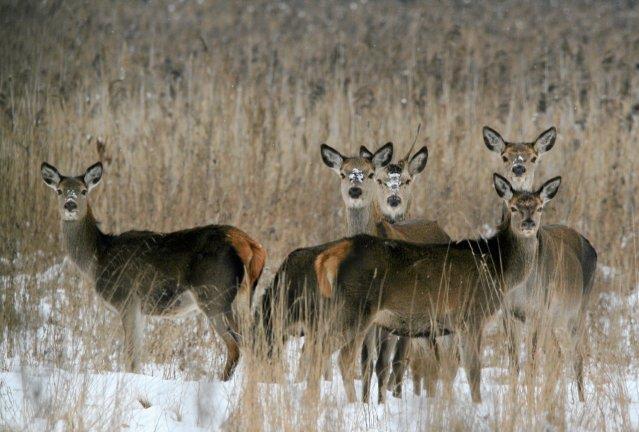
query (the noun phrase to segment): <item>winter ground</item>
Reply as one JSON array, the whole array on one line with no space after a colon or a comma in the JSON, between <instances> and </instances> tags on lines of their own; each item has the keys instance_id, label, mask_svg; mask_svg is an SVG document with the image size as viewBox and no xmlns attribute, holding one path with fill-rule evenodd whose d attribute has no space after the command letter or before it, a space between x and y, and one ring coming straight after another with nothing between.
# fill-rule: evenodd
<instances>
[{"instance_id":1,"label":"winter ground","mask_svg":"<svg viewBox=\"0 0 639 432\"><path fill-rule=\"evenodd\" d=\"M179 374L173 379L167 379L166 366L159 364L145 364L144 374L113 372L84 372L82 366L62 368L31 359L27 361L28 348L22 346L23 354L3 359L0 375L0 428L10 430L116 430L139 431L187 431L232 429L233 419L245 395L247 386L245 364L241 364L232 380L228 382L204 379L193 381ZM410 380L406 380L403 399L390 398L385 405L346 402L338 370L334 366L333 381L322 383L322 411L318 417L319 429L380 430L387 431L422 430L428 427L441 408L439 397L414 396ZM592 365L586 369L586 377L588 401L584 405L578 401L576 388L572 382L567 382L564 396L565 428L569 430L594 430L588 425L601 424L593 418L604 418L611 429L639 429L639 376L635 362L624 367ZM474 430L493 430L505 404L522 395L513 395L508 369L504 367L485 367L482 372L483 403L475 406L470 400L464 371L459 370L454 385L455 403L448 406L447 415L451 416L450 423L444 419L439 423L454 425L454 419L464 418L464 425ZM284 397L293 417L304 399L305 384L295 383L292 371L282 383L250 386L258 403L263 409L255 412L255 416L268 416L268 405ZM28 280L43 284L63 278L65 263L54 265L39 273L14 277L13 284L24 284ZM639 297L636 293L626 298L608 293L601 297L610 309L625 307L636 311ZM46 324L55 314L54 306L45 301L39 304L37 309ZM635 328L626 324L621 347L630 348ZM287 359L295 364L301 341L289 344ZM587 379L596 370L604 370L609 379L603 381ZM266 430L286 429L286 424L270 421ZM613 269L602 267L601 271L603 279L612 277ZM43 335L49 331L41 327L35 333ZM603 327L614 327L620 323L609 322ZM486 347L484 356L491 355L492 348ZM547 430L556 429L550 419ZM518 388L526 386L521 376ZM361 394L360 382L356 390Z\"/></svg>"}]
</instances>

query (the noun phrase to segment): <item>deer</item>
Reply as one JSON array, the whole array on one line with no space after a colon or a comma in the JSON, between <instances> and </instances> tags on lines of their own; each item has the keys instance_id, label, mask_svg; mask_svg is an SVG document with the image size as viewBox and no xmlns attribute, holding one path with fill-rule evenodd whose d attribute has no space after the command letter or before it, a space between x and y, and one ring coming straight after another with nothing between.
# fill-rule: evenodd
<instances>
[{"instance_id":1,"label":"deer","mask_svg":"<svg viewBox=\"0 0 639 432\"><path fill-rule=\"evenodd\" d=\"M424 146L411 156L412 146L406 155L397 162L389 164L376 170L375 175L377 205L384 219L377 223L377 232L384 237L427 243L448 243L450 238L437 222L423 219L412 219L410 210L412 202L413 187L415 178L424 170L428 159L428 148Z\"/></svg>"},{"instance_id":2,"label":"deer","mask_svg":"<svg viewBox=\"0 0 639 432\"><path fill-rule=\"evenodd\" d=\"M412 155L414 142L407 154L396 162L376 169L375 175L376 189L376 202L383 218L377 225L376 235L383 237L425 243L447 244L452 240L436 221L421 219L411 219L410 209L412 202L413 189L417 176L425 169L428 159L428 150L425 145ZM423 341L412 341L408 338L398 338L379 328L377 342L379 349L375 369L378 380L378 402L383 404L388 384L391 360L392 356L392 388L394 397L401 397L401 386L406 364L406 359L410 346L416 346L410 358L423 363L433 355L420 356L421 353L430 351L435 341L427 341L428 346L419 346ZM364 397L367 401L366 389L370 386L370 374L365 377L363 385L365 390ZM429 365L422 370L437 370L436 365ZM421 379L414 373L417 383Z\"/></svg>"},{"instance_id":3,"label":"deer","mask_svg":"<svg viewBox=\"0 0 639 432\"><path fill-rule=\"evenodd\" d=\"M557 341L557 331L561 330L570 334L569 350L573 353L573 368L576 375L579 400L584 402L583 375L583 353L579 346L584 343L584 323L588 303L593 284L597 262L597 252L589 241L577 231L564 225L542 225L539 230L539 248L535 270L526 283L511 291L504 303L503 325L506 333L511 368L515 373L519 373L519 351L513 326L515 318L523 322L532 317L534 321L546 320L551 328L552 337ZM511 182L523 190L532 190L536 166L541 156L553 148L557 134L556 128L552 127L543 132L532 142L516 143L508 142L495 130L487 126L482 129L485 146L493 152L501 155L504 172ZM531 360L534 360L537 349L538 325L533 325L531 351ZM503 213L508 211L504 206Z\"/></svg>"},{"instance_id":4,"label":"deer","mask_svg":"<svg viewBox=\"0 0 639 432\"><path fill-rule=\"evenodd\" d=\"M340 193L346 209L346 223L348 236L360 233L375 233L376 223L381 219L377 208L373 205L374 191L374 175L376 168L386 166L393 158L393 144L388 142L373 153L362 146L357 156L346 156L324 143L319 147L323 163L340 177ZM287 256L277 271L272 283L265 291L263 298L263 308L271 319L271 309L277 305L282 307L287 311L286 316L280 318L286 322L291 321L301 325L287 327L285 337L292 333L301 336L310 334L312 329L304 328L302 316L306 313L306 308L313 305L301 305L295 302L305 290L315 291L316 282L313 264L315 257L324 249L320 247L297 248ZM308 373L307 366L311 364L306 341L302 348L302 355L299 362L297 380L301 381ZM325 377L330 378L330 363L326 363L321 367ZM374 347L367 346L366 350L373 351Z\"/></svg>"},{"instance_id":5,"label":"deer","mask_svg":"<svg viewBox=\"0 0 639 432\"><path fill-rule=\"evenodd\" d=\"M397 336L430 338L447 334L457 334L461 338L462 356L473 402L481 403L481 343L484 324L501 306L501 301L511 288L519 285L529 277L538 248L537 234L544 206L556 195L561 183L561 177L551 178L535 192L515 190L508 180L498 174L493 174L493 183L498 196L507 204L510 211L497 228L495 236L485 239L469 239L447 245L433 245L386 239L362 234L334 242L318 255L314 263L320 296L325 308L334 308L328 331L336 346L340 344L339 365L348 401L353 403L356 398L353 376L356 355L372 325L379 325Z\"/></svg>"},{"instance_id":6,"label":"deer","mask_svg":"<svg viewBox=\"0 0 639 432\"><path fill-rule=\"evenodd\" d=\"M54 165L42 162L41 173L44 183L57 193L61 221L61 230L67 255L77 268L94 286L96 292L109 308L118 314L124 331L125 371L137 373L141 368L144 316L154 316L171 319L184 316L200 311L206 316L212 329L224 342L227 352L222 378L225 382L232 377L240 358L238 325L233 302L250 302L251 295L257 284L265 264L266 252L262 246L242 230L228 225L210 225L169 233L159 233L147 231L130 231L117 234L102 233L89 204L89 194L101 181L104 166L99 162L92 165L80 176L63 176Z\"/></svg>"}]
</instances>

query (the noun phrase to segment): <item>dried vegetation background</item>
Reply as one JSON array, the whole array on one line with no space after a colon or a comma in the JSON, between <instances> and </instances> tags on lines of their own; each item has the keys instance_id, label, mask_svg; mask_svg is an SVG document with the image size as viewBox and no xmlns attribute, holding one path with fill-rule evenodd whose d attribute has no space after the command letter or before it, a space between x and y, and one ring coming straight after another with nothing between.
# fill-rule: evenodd
<instances>
[{"instance_id":1,"label":"dried vegetation background","mask_svg":"<svg viewBox=\"0 0 639 432\"><path fill-rule=\"evenodd\" d=\"M625 407L631 396L618 389L627 371L639 367L637 332L627 330L637 316L637 304L623 301L638 285L636 208L639 195L639 6L634 2L500 2L481 4L458 2L365 1L295 2L111 1L0 1L0 272L3 276L0 288L0 370L16 358L23 364L102 372L121 370L119 324L73 267L62 263L58 210L54 196L40 181L39 165L44 159L68 174L77 174L99 158L105 165L104 181L91 196L93 208L105 231L118 232L133 228L168 231L209 223L234 224L264 243L270 255L262 285L266 285L284 256L294 248L330 240L345 234L345 224L337 178L321 162L318 145L323 142L351 155L363 144L373 149L390 140L403 155L421 122L420 140L431 150L427 167L415 189L413 214L438 219L454 237L475 236L496 222L501 207L489 181L500 162L482 145L481 126L490 124L509 140L531 140L552 124L560 131L556 147L541 159L537 182L560 173L565 181L543 220L567 224L587 236L599 251L598 293L593 302L587 375L592 403L577 423L585 429L630 425ZM201 379L220 369L221 349L201 317L175 323L151 320L147 330L147 365L156 365L166 378ZM549 399L522 410L516 403L505 403L491 426L518 429L548 424L563 430L569 422L556 393ZM473 427L446 401L447 417L424 411L432 428ZM489 340L485 363L504 366L507 361L500 332ZM292 408L282 398L280 415L295 429L314 416L286 415ZM620 405L614 420L596 414L611 401ZM248 424L239 407L228 427ZM335 429L361 427L334 421ZM568 368L562 380L572 381Z\"/></svg>"}]
</instances>

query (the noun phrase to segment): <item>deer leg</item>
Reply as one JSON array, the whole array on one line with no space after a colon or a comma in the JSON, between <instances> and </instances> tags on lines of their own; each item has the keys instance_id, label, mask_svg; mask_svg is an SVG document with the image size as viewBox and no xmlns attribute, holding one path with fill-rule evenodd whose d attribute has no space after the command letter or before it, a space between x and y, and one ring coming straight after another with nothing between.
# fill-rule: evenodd
<instances>
[{"instance_id":1,"label":"deer leg","mask_svg":"<svg viewBox=\"0 0 639 432\"><path fill-rule=\"evenodd\" d=\"M367 334L367 331L370 326L366 326L364 331L358 331L355 335L353 339L349 342L340 350L339 359L339 364L343 382L349 403L353 403L356 402L356 395L354 383L354 373L356 362L357 353L361 351L364 340Z\"/></svg>"},{"instance_id":2,"label":"deer leg","mask_svg":"<svg viewBox=\"0 0 639 432\"><path fill-rule=\"evenodd\" d=\"M574 354L575 356L573 366L576 376L576 381L578 390L578 394L580 402L585 402L584 391L584 385L583 366L584 362L583 355L578 348Z\"/></svg>"},{"instance_id":3,"label":"deer leg","mask_svg":"<svg viewBox=\"0 0 639 432\"><path fill-rule=\"evenodd\" d=\"M442 378L444 395L449 398L452 395L454 382L460 365L460 350L457 342L453 336L444 336L439 338L438 347L441 356L443 354L443 361L440 356L440 359L438 363L440 377Z\"/></svg>"},{"instance_id":4,"label":"deer leg","mask_svg":"<svg viewBox=\"0 0 639 432\"><path fill-rule=\"evenodd\" d=\"M134 294L126 303L121 313L121 318L124 332L125 367L127 372L137 373L140 369L140 365L142 349L143 335L143 317L141 311L141 303L139 298Z\"/></svg>"},{"instance_id":5,"label":"deer leg","mask_svg":"<svg viewBox=\"0 0 639 432\"><path fill-rule=\"evenodd\" d=\"M304 381L307 376L308 372L307 366L309 361L308 356L308 352L307 341L304 341L301 349L295 381L297 383Z\"/></svg>"},{"instance_id":6,"label":"deer leg","mask_svg":"<svg viewBox=\"0 0 639 432\"><path fill-rule=\"evenodd\" d=\"M515 373L516 377L518 375L520 370L519 359L519 346L515 331L515 323L511 314L506 312L503 315L502 323L506 337L511 370Z\"/></svg>"},{"instance_id":7,"label":"deer leg","mask_svg":"<svg viewBox=\"0 0 639 432\"><path fill-rule=\"evenodd\" d=\"M375 360L375 355L377 351L377 336L378 332L376 328L372 327L367 333L363 345L361 352L362 383L362 398L363 402L368 403L370 399L370 392L373 370L373 364Z\"/></svg>"},{"instance_id":8,"label":"deer leg","mask_svg":"<svg viewBox=\"0 0 639 432\"><path fill-rule=\"evenodd\" d=\"M412 361L410 367L412 375L413 383L413 392L415 396L421 396L422 383L423 379L423 374L420 366L417 365L420 360L416 359Z\"/></svg>"},{"instance_id":9,"label":"deer leg","mask_svg":"<svg viewBox=\"0 0 639 432\"><path fill-rule=\"evenodd\" d=\"M481 403L481 393L480 389L481 375L481 362L480 358L481 352L481 326L471 327L462 338L462 352L464 367L466 371L467 379L469 383L472 399L474 403Z\"/></svg>"},{"instance_id":10,"label":"deer leg","mask_svg":"<svg viewBox=\"0 0 639 432\"><path fill-rule=\"evenodd\" d=\"M303 381L308 377L309 369L308 367L311 361L308 345L306 345L310 343L306 340L302 346L296 375L295 380L296 383L299 383ZM332 381L332 368L330 355L325 361L322 370L323 379L326 381Z\"/></svg>"},{"instance_id":11,"label":"deer leg","mask_svg":"<svg viewBox=\"0 0 639 432\"><path fill-rule=\"evenodd\" d=\"M576 378L578 392L578 396L581 403L585 401L584 392L584 375L583 371L584 367L584 361L583 348L585 336L581 330L580 326L575 326L571 329L573 357L573 367Z\"/></svg>"},{"instance_id":12,"label":"deer leg","mask_svg":"<svg viewBox=\"0 0 639 432\"><path fill-rule=\"evenodd\" d=\"M402 395L402 382L406 367L406 360L408 351L410 344L410 338L404 337L400 337L396 345L395 353L392 366L393 366L392 378L393 384L393 396L400 399Z\"/></svg>"},{"instance_id":13,"label":"deer leg","mask_svg":"<svg viewBox=\"0 0 639 432\"><path fill-rule=\"evenodd\" d=\"M200 310L206 315L210 328L221 338L227 349L227 354L224 369L221 375L221 380L226 381L230 380L239 361L240 354L238 326L233 317L233 309L232 304L234 296L229 294L236 288L235 275L227 280L219 280L219 285L215 286L209 285L196 285L192 287L191 291L195 297ZM210 275L206 273L199 275L197 282L202 282L208 278L215 277L214 273Z\"/></svg>"},{"instance_id":14,"label":"deer leg","mask_svg":"<svg viewBox=\"0 0 639 432\"><path fill-rule=\"evenodd\" d=\"M232 329L232 325L229 325L224 318L219 315L210 320L213 328L225 345L227 350L227 355L224 368L221 377L222 382L230 380L238 364L240 356L239 342L235 333Z\"/></svg>"},{"instance_id":15,"label":"deer leg","mask_svg":"<svg viewBox=\"0 0 639 432\"><path fill-rule=\"evenodd\" d=\"M426 368L426 370L423 378L424 384L426 391L427 397L434 397L436 393L436 389L437 377L436 371L435 371L430 368Z\"/></svg>"},{"instance_id":16,"label":"deer leg","mask_svg":"<svg viewBox=\"0 0 639 432\"><path fill-rule=\"evenodd\" d=\"M427 394L430 397L435 396L436 385L438 377L439 368L441 361L436 339L435 337L431 337L428 341L429 342L428 346L429 352L424 353L423 372L423 379Z\"/></svg>"},{"instance_id":17,"label":"deer leg","mask_svg":"<svg viewBox=\"0 0 639 432\"><path fill-rule=\"evenodd\" d=\"M393 355L396 343L395 337L385 330L380 330L381 334L381 342L377 360L375 365L378 382L378 403L385 403L386 395L390 376L391 359Z\"/></svg>"}]
</instances>

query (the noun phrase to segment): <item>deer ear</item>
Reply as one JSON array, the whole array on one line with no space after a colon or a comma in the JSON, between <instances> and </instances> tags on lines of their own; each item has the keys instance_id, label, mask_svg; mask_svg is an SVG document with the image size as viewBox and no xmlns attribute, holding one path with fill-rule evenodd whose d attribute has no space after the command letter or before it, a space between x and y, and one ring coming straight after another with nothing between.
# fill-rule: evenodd
<instances>
[{"instance_id":1,"label":"deer ear","mask_svg":"<svg viewBox=\"0 0 639 432\"><path fill-rule=\"evenodd\" d=\"M59 172L55 167L51 165L44 161L41 165L41 172L42 178L46 185L55 190L60 182L62 178Z\"/></svg>"},{"instance_id":2,"label":"deer ear","mask_svg":"<svg viewBox=\"0 0 639 432\"><path fill-rule=\"evenodd\" d=\"M506 146L505 142L499 133L495 130L487 126L484 126L483 131L483 137L486 147L490 150L501 154L504 150Z\"/></svg>"},{"instance_id":3,"label":"deer ear","mask_svg":"<svg viewBox=\"0 0 639 432\"><path fill-rule=\"evenodd\" d=\"M372 160L373 156L374 156L372 152L369 151L366 147L362 145L360 148L360 152L359 153L360 157Z\"/></svg>"},{"instance_id":4,"label":"deer ear","mask_svg":"<svg viewBox=\"0 0 639 432\"><path fill-rule=\"evenodd\" d=\"M336 150L326 144L322 144L320 149L323 162L330 168L338 172L340 170L344 160L343 156Z\"/></svg>"},{"instance_id":5,"label":"deer ear","mask_svg":"<svg viewBox=\"0 0 639 432\"><path fill-rule=\"evenodd\" d=\"M410 161L408 166L409 174L413 176L422 172L426 165L428 158L428 151L426 146L424 146L416 153L412 157Z\"/></svg>"},{"instance_id":6,"label":"deer ear","mask_svg":"<svg viewBox=\"0 0 639 432\"><path fill-rule=\"evenodd\" d=\"M547 130L541 133L535 141L533 146L536 152L539 154L549 151L553 147L555 143L557 134L555 127L552 127Z\"/></svg>"},{"instance_id":7,"label":"deer ear","mask_svg":"<svg viewBox=\"0 0 639 432\"><path fill-rule=\"evenodd\" d=\"M494 172L493 176L494 186L496 191L500 198L504 199L506 201L510 200L513 196L513 190L511 185L509 181L504 177Z\"/></svg>"},{"instance_id":8,"label":"deer ear","mask_svg":"<svg viewBox=\"0 0 639 432\"><path fill-rule=\"evenodd\" d=\"M540 196L544 203L544 204L553 198L557 194L559 187L561 183L561 177L557 176L549 180L542 185L538 192L539 196Z\"/></svg>"},{"instance_id":9,"label":"deer ear","mask_svg":"<svg viewBox=\"0 0 639 432\"><path fill-rule=\"evenodd\" d=\"M89 191L96 186L100 182L103 172L103 167L101 162L97 162L88 168L83 176L83 180Z\"/></svg>"},{"instance_id":10,"label":"deer ear","mask_svg":"<svg viewBox=\"0 0 639 432\"><path fill-rule=\"evenodd\" d=\"M372 158L372 161L376 169L377 168L384 167L390 163L392 159L393 155L393 142L389 142L376 151Z\"/></svg>"}]
</instances>

